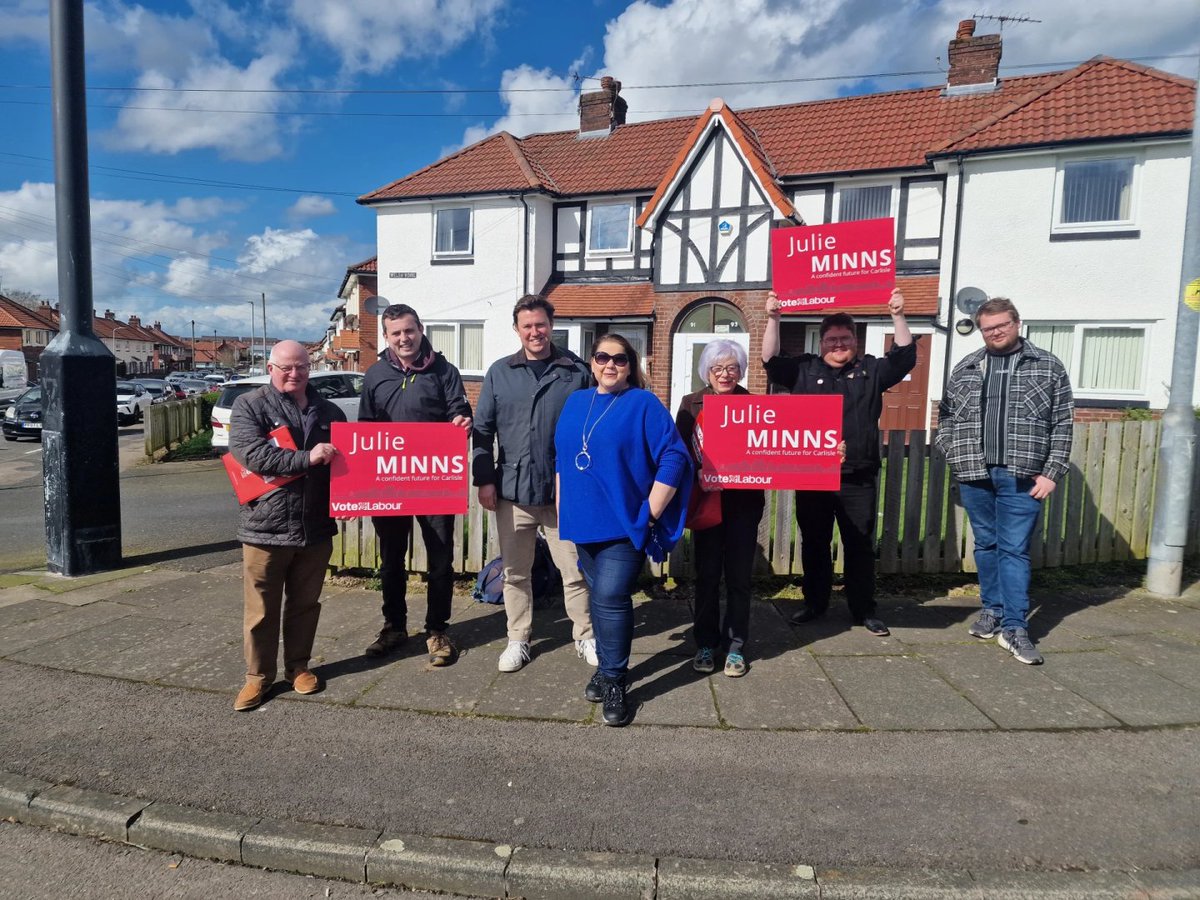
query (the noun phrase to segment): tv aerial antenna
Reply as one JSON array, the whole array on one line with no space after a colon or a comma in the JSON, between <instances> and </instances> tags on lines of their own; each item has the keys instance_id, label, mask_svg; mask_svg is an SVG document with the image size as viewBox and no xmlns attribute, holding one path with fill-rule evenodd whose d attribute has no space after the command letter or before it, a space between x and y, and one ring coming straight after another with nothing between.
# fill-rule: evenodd
<instances>
[{"instance_id":1,"label":"tv aerial antenna","mask_svg":"<svg viewBox=\"0 0 1200 900\"><path fill-rule=\"evenodd\" d=\"M985 14L973 14L974 20L988 20L998 22L1001 30L1008 24L1016 24L1033 23L1042 24L1042 20L1036 19L1026 16L991 15Z\"/></svg>"}]
</instances>

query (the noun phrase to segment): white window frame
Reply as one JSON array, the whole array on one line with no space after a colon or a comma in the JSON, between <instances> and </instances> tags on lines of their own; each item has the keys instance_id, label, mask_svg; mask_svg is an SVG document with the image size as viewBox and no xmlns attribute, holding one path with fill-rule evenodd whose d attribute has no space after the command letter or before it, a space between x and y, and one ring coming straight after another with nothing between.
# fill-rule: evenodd
<instances>
[{"instance_id":1,"label":"white window frame","mask_svg":"<svg viewBox=\"0 0 1200 900\"><path fill-rule=\"evenodd\" d=\"M468 258L473 256L474 224L474 209L471 205L457 204L435 207L433 211L431 243L433 258L439 259L450 258ZM441 251L437 250L438 222L439 213L466 209L468 216L467 250L449 250Z\"/></svg>"},{"instance_id":2,"label":"white window frame","mask_svg":"<svg viewBox=\"0 0 1200 900\"><path fill-rule=\"evenodd\" d=\"M1062 328L1067 327L1073 328L1071 358L1061 360L1067 369L1074 397L1086 399L1125 399L1138 400L1147 399L1149 394L1147 387L1149 371L1152 323L1148 321L1069 321L1036 319L1021 322L1022 337L1027 337L1029 326L1050 326ZM1084 389L1080 386L1083 356L1083 339L1086 331L1113 328L1143 331L1143 342L1140 379L1140 388L1132 390L1108 389Z\"/></svg>"},{"instance_id":3,"label":"white window frame","mask_svg":"<svg viewBox=\"0 0 1200 900\"><path fill-rule=\"evenodd\" d=\"M633 251L633 240L634 204L633 200L613 200L615 201L589 202L587 207L586 244L586 255L590 257L607 257L631 255ZM624 207L627 214L625 245L617 247L592 248L593 224L592 220L594 211L599 208L611 208L613 207Z\"/></svg>"},{"instance_id":4,"label":"white window frame","mask_svg":"<svg viewBox=\"0 0 1200 900\"><path fill-rule=\"evenodd\" d=\"M484 375L486 366L486 359L481 358L481 366L477 368L465 368L462 364L461 359L463 346L462 341L463 337L462 330L463 326L479 327L482 339L484 335L484 322L480 320L451 321L445 320L438 320L434 321L426 321L423 323L426 334L433 326L454 328L454 354L445 354L448 361L457 367L462 375ZM486 354L481 344L481 357L486 357Z\"/></svg>"},{"instance_id":5,"label":"white window frame","mask_svg":"<svg viewBox=\"0 0 1200 900\"><path fill-rule=\"evenodd\" d=\"M1132 153L1109 153L1093 155L1062 157L1057 162L1055 176L1052 213L1052 234L1085 234L1132 230L1137 227L1137 212L1142 162L1141 154ZM1062 217L1066 172L1072 164L1127 160L1131 165L1129 212L1128 218L1101 221L1064 223Z\"/></svg>"},{"instance_id":6,"label":"white window frame","mask_svg":"<svg viewBox=\"0 0 1200 900\"><path fill-rule=\"evenodd\" d=\"M842 195L843 191L870 188L886 187L890 188L889 199L889 209L885 217L892 217L894 228L898 213L900 186L898 182L893 180L874 180L870 181L838 183L834 192L835 196L835 202L832 209L833 223L839 223L843 221L841 215Z\"/></svg>"}]
</instances>

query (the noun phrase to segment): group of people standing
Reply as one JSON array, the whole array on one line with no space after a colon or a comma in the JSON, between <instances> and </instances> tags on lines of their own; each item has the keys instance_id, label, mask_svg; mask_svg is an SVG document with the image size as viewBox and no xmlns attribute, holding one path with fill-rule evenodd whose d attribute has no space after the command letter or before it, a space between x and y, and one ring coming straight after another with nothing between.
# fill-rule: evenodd
<instances>
[{"instance_id":1,"label":"group of people standing","mask_svg":"<svg viewBox=\"0 0 1200 900\"><path fill-rule=\"evenodd\" d=\"M531 661L534 557L540 531L560 572L577 655L594 670L583 691L609 725L622 726L633 718L627 685L633 630L633 595L647 556L661 562L683 535L693 493L715 490L698 480L703 428L696 427L705 396L746 393L747 353L735 340L714 340L701 353L697 372L704 389L685 396L674 419L646 384L636 347L618 333L598 337L587 361L553 343L554 306L543 297L527 294L513 308L513 326L521 347L487 369L473 419L460 374L429 342L415 309L395 303L381 314L387 348L366 374L358 420L381 422L449 422L472 433L471 475L481 505L495 515L503 564L507 643L497 662L500 672L516 672ZM987 346L959 363L945 391L937 440L963 484L963 500L975 530L983 609L969 633L998 641L1023 663L1042 661L1027 634L1029 541L1039 504L1065 472L1070 448L1071 392L1061 362L1019 337L1019 318L1010 301L992 300L976 316ZM330 424L345 417L308 384L308 358L300 344L284 340L270 354L270 384L237 399L232 413L230 451L248 468L262 475L304 475L244 506L238 536L244 545L246 683L234 703L239 711L259 706L274 680L281 620L286 678L300 694L321 690L308 664L319 615L319 594L335 528L328 514ZM893 322L893 346L881 357L859 354L855 320L840 312L822 320L819 353L783 354L780 346L778 298L770 292L761 355L770 383L794 394L839 394L843 400L841 489L796 492L805 602L791 621L800 626L826 614L833 584L831 541L836 521L844 554L845 592L852 622L881 638L890 633L876 613L874 563L882 394L913 370L917 354L898 289L887 303ZM693 669L745 675L754 561L765 495L763 490L720 490L718 522L692 523L696 565ZM383 658L408 641L405 555L416 518L428 557L428 599L424 633L431 665L451 665L459 652L448 634L453 577L454 515L375 517L381 563L383 627L364 653ZM280 425L290 429L298 450L283 450L269 436Z\"/></svg>"}]
</instances>

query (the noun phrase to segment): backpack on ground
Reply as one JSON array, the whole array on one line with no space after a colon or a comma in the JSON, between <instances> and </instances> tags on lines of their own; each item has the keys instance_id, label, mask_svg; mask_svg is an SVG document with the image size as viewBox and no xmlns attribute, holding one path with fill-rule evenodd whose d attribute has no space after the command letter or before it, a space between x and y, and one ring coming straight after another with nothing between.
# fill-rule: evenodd
<instances>
[{"instance_id":1,"label":"backpack on ground","mask_svg":"<svg viewBox=\"0 0 1200 900\"><path fill-rule=\"evenodd\" d=\"M550 598L562 590L562 577L553 561L548 544L544 537L539 533L536 537L534 560L531 573L534 606L539 608L549 605ZM485 565L478 574L473 596L476 601L493 604L503 604L504 566L502 557L496 557Z\"/></svg>"}]
</instances>

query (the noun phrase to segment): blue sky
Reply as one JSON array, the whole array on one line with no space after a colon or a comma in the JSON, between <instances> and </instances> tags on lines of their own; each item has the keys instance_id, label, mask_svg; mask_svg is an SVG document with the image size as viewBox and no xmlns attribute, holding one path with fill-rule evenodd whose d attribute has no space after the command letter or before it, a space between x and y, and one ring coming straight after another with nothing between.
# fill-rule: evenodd
<instances>
[{"instance_id":1,"label":"blue sky","mask_svg":"<svg viewBox=\"0 0 1200 900\"><path fill-rule=\"evenodd\" d=\"M983 11L973 0L821 0L672 0L665 2L470 0L160 0L143 3L103 0L86 5L95 305L184 332L194 318L198 333L249 333L250 302L266 291L271 334L316 340L327 323L346 265L374 254L374 213L353 198L500 129L519 135L575 127L577 91L605 73L622 80L632 120L696 114L716 95L737 108L944 82L946 46L958 20ZM0 293L22 288L56 298L47 0L0 0ZM1145 0L1134 15L1118 0L1059 0L1035 22L1005 23L1002 75L1036 71L1037 64L1072 64L1100 53L1133 59L1195 77L1200 10L1193 0ZM1000 24L981 20L977 33L994 33Z\"/></svg>"}]
</instances>

